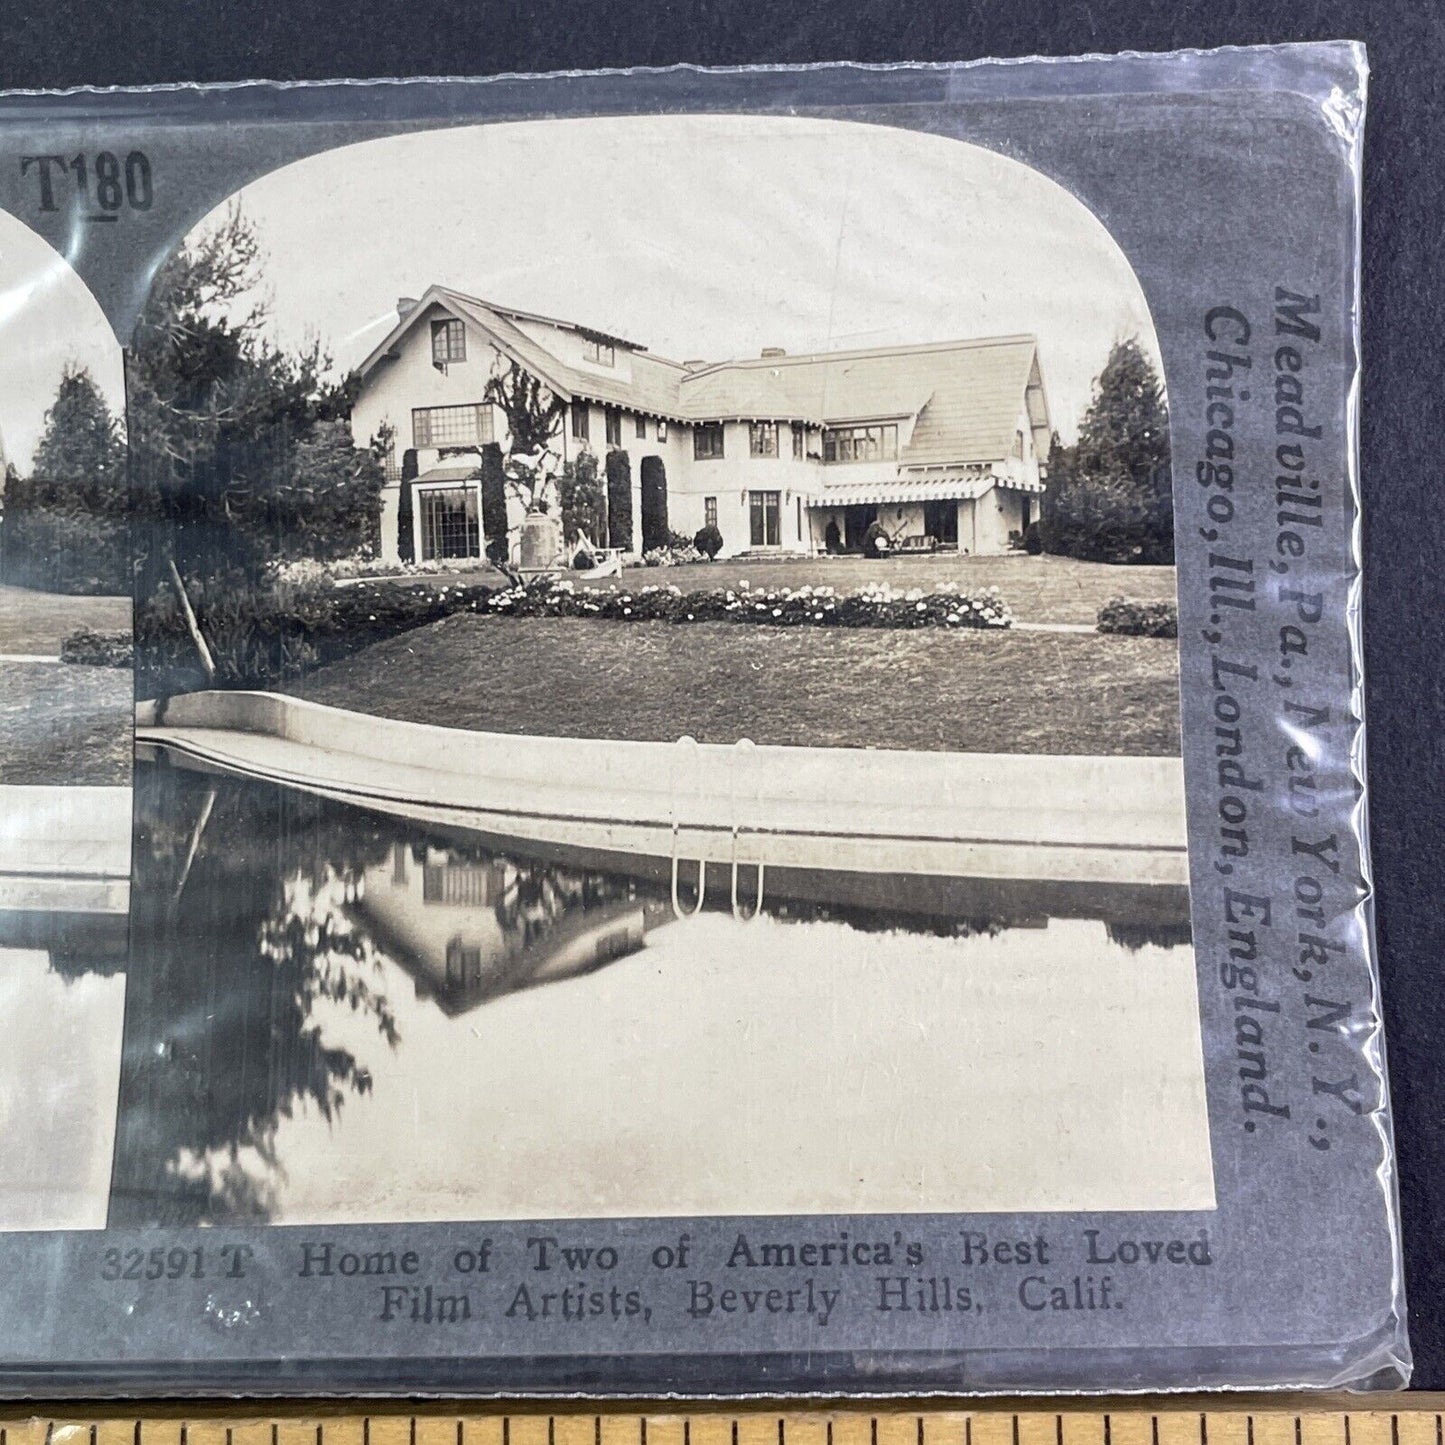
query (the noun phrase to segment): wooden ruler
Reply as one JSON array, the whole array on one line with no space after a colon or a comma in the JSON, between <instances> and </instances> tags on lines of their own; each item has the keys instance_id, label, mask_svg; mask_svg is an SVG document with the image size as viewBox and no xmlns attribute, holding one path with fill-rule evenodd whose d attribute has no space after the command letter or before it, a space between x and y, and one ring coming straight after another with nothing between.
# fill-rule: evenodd
<instances>
[{"instance_id":1,"label":"wooden ruler","mask_svg":"<svg viewBox=\"0 0 1445 1445\"><path fill-rule=\"evenodd\" d=\"M1038 1400L942 1406L923 1401L917 1410L890 1404L809 1408L786 1405L575 1406L381 1406L362 1414L343 1403L237 1404L199 1401L141 1408L132 1413L101 1406L29 1413L24 1406L0 1406L0 1445L1445 1445L1445 1396L1401 1394L1390 1396L1245 1397L1101 1401Z\"/></svg>"}]
</instances>

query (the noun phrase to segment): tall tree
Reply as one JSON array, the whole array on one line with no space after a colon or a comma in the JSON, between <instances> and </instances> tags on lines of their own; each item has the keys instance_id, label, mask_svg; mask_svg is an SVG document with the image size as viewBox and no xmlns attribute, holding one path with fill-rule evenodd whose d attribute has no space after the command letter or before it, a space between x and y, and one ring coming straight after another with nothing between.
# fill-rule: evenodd
<instances>
[{"instance_id":1,"label":"tall tree","mask_svg":"<svg viewBox=\"0 0 1445 1445\"><path fill-rule=\"evenodd\" d=\"M1173 561L1173 510L1167 409L1160 377L1135 338L1115 343L1098 379L1075 446L1063 447L1056 436L1050 455L1040 531L1044 550L1094 561L1164 563Z\"/></svg>"},{"instance_id":2,"label":"tall tree","mask_svg":"<svg viewBox=\"0 0 1445 1445\"><path fill-rule=\"evenodd\" d=\"M355 391L355 379L327 380L329 361L318 343L297 353L284 352L268 338L265 306L252 300L262 279L260 250L254 230L235 208L220 225L173 253L156 277L133 338L128 374L129 426L133 474L146 570L142 585L152 587L172 557L183 572L209 576L237 569L252 574L275 557L331 555L352 545L357 534L376 535L383 469L368 447L341 464L336 453L343 433L332 431L320 446L322 424L346 422ZM353 510L366 516L336 536L318 536L318 519L336 522Z\"/></svg>"},{"instance_id":3,"label":"tall tree","mask_svg":"<svg viewBox=\"0 0 1445 1445\"><path fill-rule=\"evenodd\" d=\"M0 574L9 583L65 593L122 593L130 589L129 491L121 429L91 375L81 367L69 367L63 374L53 403L47 413L31 476L23 479L9 469L5 483L3 533L0 537Z\"/></svg>"},{"instance_id":4,"label":"tall tree","mask_svg":"<svg viewBox=\"0 0 1445 1445\"><path fill-rule=\"evenodd\" d=\"M1115 475L1126 477L1142 495L1169 491L1169 424L1162 383L1136 337L1115 343L1096 385L1094 396L1081 425L1073 464L1082 475L1100 477Z\"/></svg>"},{"instance_id":5,"label":"tall tree","mask_svg":"<svg viewBox=\"0 0 1445 1445\"><path fill-rule=\"evenodd\" d=\"M54 401L46 414L43 432L35 453L32 472L39 494L51 505L67 510L114 517L124 516L128 507L124 448L120 427L89 371L73 364L64 371Z\"/></svg>"}]
</instances>

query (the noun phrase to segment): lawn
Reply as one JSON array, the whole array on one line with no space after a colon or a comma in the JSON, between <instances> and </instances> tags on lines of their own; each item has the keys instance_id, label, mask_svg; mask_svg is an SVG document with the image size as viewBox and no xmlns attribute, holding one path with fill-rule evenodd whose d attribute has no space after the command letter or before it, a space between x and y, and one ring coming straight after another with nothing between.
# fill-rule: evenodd
<instances>
[{"instance_id":1,"label":"lawn","mask_svg":"<svg viewBox=\"0 0 1445 1445\"><path fill-rule=\"evenodd\" d=\"M1139 600L1176 599L1175 568L1166 566L1114 566L1059 557L1016 554L981 557L942 552L934 555L870 560L861 557L725 560L659 569L627 570L625 579L637 587L655 579L676 585L685 591L715 586L734 587L745 578L751 586L829 585L839 591L856 592L869 583L887 582L896 588L934 590L948 582L973 591L996 585L1019 621L1095 624L1100 605L1120 595Z\"/></svg>"},{"instance_id":2,"label":"lawn","mask_svg":"<svg viewBox=\"0 0 1445 1445\"><path fill-rule=\"evenodd\" d=\"M628 568L622 577L592 584L635 588L652 584L674 585L685 591L718 587L735 588L745 579L753 587L828 585L841 592L855 592L871 583L888 582L896 588L935 590L945 582L976 590L997 586L1019 621L1094 624L1101 604L1120 596L1147 601L1176 598L1175 568L1166 566L1113 566L1051 556L1031 556L1021 553L982 557L943 553L935 555L874 560L852 557L723 560L665 568ZM441 587L463 582L505 587L504 576L484 564L474 571L398 579L398 585Z\"/></svg>"},{"instance_id":3,"label":"lawn","mask_svg":"<svg viewBox=\"0 0 1445 1445\"><path fill-rule=\"evenodd\" d=\"M461 728L551 735L670 741L685 733L707 742L730 743L745 735L760 743L1016 753L1170 755L1180 752L1177 653L1173 641L1113 636L994 631L769 629L733 624L614 623L579 619L515 619L459 615L391 639L304 678L292 690L318 701L373 714ZM737 566L711 569L736 581Z\"/></svg>"},{"instance_id":4,"label":"lawn","mask_svg":"<svg viewBox=\"0 0 1445 1445\"><path fill-rule=\"evenodd\" d=\"M0 585L0 654L58 656L64 638L79 628L87 627L100 632L126 632L131 628L131 600L125 597L91 597L60 595Z\"/></svg>"},{"instance_id":5,"label":"lawn","mask_svg":"<svg viewBox=\"0 0 1445 1445\"><path fill-rule=\"evenodd\" d=\"M129 785L131 774L133 702L132 673L127 669L86 667L71 665L0 662L0 784Z\"/></svg>"}]
</instances>

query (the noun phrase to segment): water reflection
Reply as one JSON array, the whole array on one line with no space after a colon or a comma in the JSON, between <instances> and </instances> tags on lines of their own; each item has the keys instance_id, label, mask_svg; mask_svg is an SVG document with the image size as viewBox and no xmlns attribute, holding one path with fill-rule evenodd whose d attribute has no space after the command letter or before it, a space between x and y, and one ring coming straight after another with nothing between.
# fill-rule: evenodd
<instances>
[{"instance_id":1,"label":"water reflection","mask_svg":"<svg viewBox=\"0 0 1445 1445\"><path fill-rule=\"evenodd\" d=\"M5 1021L5 1049L0 1084L0 1230L90 1229L104 1226L113 1142L124 995L124 919L112 920L19 911L0 913L0 1015Z\"/></svg>"},{"instance_id":2,"label":"water reflection","mask_svg":"<svg viewBox=\"0 0 1445 1445\"><path fill-rule=\"evenodd\" d=\"M666 860L638 859L626 875L578 857L541 857L274 787L152 765L139 769L131 979L110 1219L113 1226L253 1221L999 1206L1044 1194L1073 1170L1082 1190L1135 1198L1147 1173L1120 1166L1119 1149L1167 1154L1169 1203L1211 1199L1185 890L873 878L770 870L761 919L737 922L730 897L708 895L701 918L677 920ZM1099 1120L1090 1069L1119 1046L1139 1055L1112 1084L1119 1117ZM1032 1153L1073 1123L1087 1161L1057 1147L1044 1171ZM1018 1090L1038 1095L1037 1133L1016 1118ZM991 1104L991 1119L960 1129L957 1113ZM1121 988L1140 1005L1132 1021L1117 1014ZM989 1198L960 1202L975 1173ZM978 1159L948 1163L965 1143ZM1040 1048L1054 1077L1039 1083Z\"/></svg>"}]
</instances>

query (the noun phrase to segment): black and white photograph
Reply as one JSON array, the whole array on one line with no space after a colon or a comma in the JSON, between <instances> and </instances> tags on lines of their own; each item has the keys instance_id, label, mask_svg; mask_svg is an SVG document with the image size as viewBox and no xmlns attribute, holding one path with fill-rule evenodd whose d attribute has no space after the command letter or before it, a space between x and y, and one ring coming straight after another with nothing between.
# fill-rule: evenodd
<instances>
[{"instance_id":1,"label":"black and white photograph","mask_svg":"<svg viewBox=\"0 0 1445 1445\"><path fill-rule=\"evenodd\" d=\"M122 1028L131 830L132 717L131 592L120 347L99 305L66 260L19 221L0 213L0 539L0 1014L5 1020L5 1059L0 1078L0 1229L98 1228L107 1218Z\"/></svg>"},{"instance_id":2,"label":"black and white photograph","mask_svg":"<svg viewBox=\"0 0 1445 1445\"><path fill-rule=\"evenodd\" d=\"M1065 188L1017 161L959 141L846 122L758 116L667 116L462 127L369 141L278 169L239 190L191 231L157 272L128 355L127 426L136 491L137 771L132 951L109 1222L124 1226L882 1212L1210 1210L1215 1201L1188 893L1168 412L1157 341L1141 285L1105 226Z\"/></svg>"}]
</instances>

